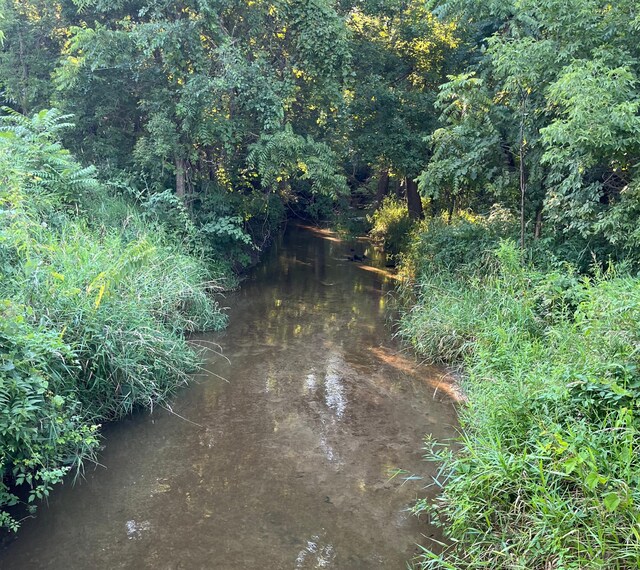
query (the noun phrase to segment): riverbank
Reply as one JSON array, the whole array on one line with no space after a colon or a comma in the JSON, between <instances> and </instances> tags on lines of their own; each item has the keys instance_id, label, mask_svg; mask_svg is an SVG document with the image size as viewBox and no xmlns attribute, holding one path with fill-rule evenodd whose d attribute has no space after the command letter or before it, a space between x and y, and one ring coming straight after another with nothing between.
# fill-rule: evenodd
<instances>
[{"instance_id":1,"label":"riverbank","mask_svg":"<svg viewBox=\"0 0 640 570\"><path fill-rule=\"evenodd\" d=\"M400 320L400 332L424 360L458 365L463 371L463 387L470 402L461 408L461 449L453 453L444 441L427 440L426 459L441 465L437 484L445 486L437 501L420 500L415 511L431 513L442 525L449 545L441 555L424 551L418 568L477 569L632 569L640 565L640 474L638 402L640 387L638 347L640 343L640 280L613 270L580 275L567 264L544 263L542 255L536 257L537 263L526 262L515 243L499 238L508 227L486 218L461 216L448 225L431 219L416 231L411 249L404 256L404 271L412 277L412 284L403 290L406 309Z\"/></svg>"},{"instance_id":2,"label":"riverbank","mask_svg":"<svg viewBox=\"0 0 640 570\"><path fill-rule=\"evenodd\" d=\"M447 369L417 365L390 335L386 306L396 281L384 271L384 263L365 240L343 240L336 233L290 225L246 276L241 288L225 296L230 325L221 332L193 335L192 342L205 346L220 344L224 357L209 353L198 376L172 400L173 414L163 409L132 414L105 429L106 445L97 468L90 468L78 486L60 485L35 519L25 522L14 543L0 554L0 568L80 570L122 568L154 569L164 567L245 569L262 568L378 570L402 568L416 555L416 544L430 545L441 538L437 529L408 512L421 490L421 482L397 475L399 468L411 473L424 472L420 444L425 431L442 440L455 435L456 413ZM347 260L354 254L368 259L366 264Z\"/></svg>"},{"instance_id":3,"label":"riverbank","mask_svg":"<svg viewBox=\"0 0 640 570\"><path fill-rule=\"evenodd\" d=\"M112 187L98 179L96 169L81 166L59 143L59 119L54 111L45 111L30 119L16 115L3 118L0 146L0 476L0 529L17 531L23 517L33 515L38 505L66 475L81 474L86 463L96 460L101 423L120 418L140 407L152 409L166 404L168 399L199 365L199 357L185 339L185 333L224 328L227 319L215 296L231 276L230 264L199 254L197 248L151 212L112 192Z\"/></svg>"}]
</instances>

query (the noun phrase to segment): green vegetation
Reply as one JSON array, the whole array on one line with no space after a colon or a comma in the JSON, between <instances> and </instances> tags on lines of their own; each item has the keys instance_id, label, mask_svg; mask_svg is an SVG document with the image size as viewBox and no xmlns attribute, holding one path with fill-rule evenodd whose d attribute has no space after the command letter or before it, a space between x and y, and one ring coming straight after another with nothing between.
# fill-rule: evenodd
<instances>
[{"instance_id":1,"label":"green vegetation","mask_svg":"<svg viewBox=\"0 0 640 570\"><path fill-rule=\"evenodd\" d=\"M431 224L419 230L409 257L417 262L415 285L406 292L416 296L416 303L401 318L401 332L423 356L433 361L463 365L463 386L470 403L461 409L462 448L455 452L438 442L428 440L427 459L441 463L438 484L444 484L444 492L434 505L422 500L415 510L428 511L445 526L450 545L443 555L424 553L420 568L584 568L635 569L640 561L639 456L637 447L640 435L638 361L640 285L637 279L611 271L583 277L566 264L542 267L525 262L514 241L505 239L484 250L468 226L473 224L477 233L488 235L492 222L481 218L472 223L461 218L448 227ZM452 272L447 255L458 261L460 242L476 256L456 265Z\"/></svg>"},{"instance_id":2,"label":"green vegetation","mask_svg":"<svg viewBox=\"0 0 640 570\"><path fill-rule=\"evenodd\" d=\"M638 505L638 412L637 329L640 252L636 238L640 158L639 13L635 2L603 3L589 0L516 2L512 1L436 0L427 3L450 38L442 52L429 58L439 71L432 84L419 85L432 97L423 121L426 143L419 162L418 188L427 220L401 208L397 199L381 200L400 173L400 161L370 160L378 170L377 209L370 217L373 236L395 255L402 250L402 270L409 281L400 289L404 309L400 332L424 359L460 366L469 402L461 408L461 445L454 450L429 441L426 457L441 463L442 496L434 506L421 501L415 509L434 513L444 526L449 545L441 556L426 551L417 564L425 568L506 568L512 569L637 568L640 561L640 509ZM410 202L410 187L393 187ZM389 38L402 29L387 22Z\"/></svg>"},{"instance_id":3,"label":"green vegetation","mask_svg":"<svg viewBox=\"0 0 640 570\"><path fill-rule=\"evenodd\" d=\"M94 176L95 169L80 166L58 142L58 133L64 125L57 113L43 111L30 120L14 114L4 117L0 129L0 299L0 419L1 449L0 524L15 530L19 523L6 509L24 498L30 504L46 495L67 471L81 469L83 459L93 459L97 444L99 422L123 416L137 406L162 405L196 367L199 359L183 337L184 332L223 327L226 320L210 293L220 287L221 272L185 251L162 225L120 199L111 197ZM91 215L84 214L90 205Z\"/></svg>"},{"instance_id":4,"label":"green vegetation","mask_svg":"<svg viewBox=\"0 0 640 570\"><path fill-rule=\"evenodd\" d=\"M141 406L159 405L199 362L182 337L185 332L225 326L213 293L256 257L288 214L319 222L338 218L345 232L366 224L409 277L400 294L405 308L400 330L423 358L461 366L469 401L461 411L462 445L454 451L430 442L429 458L442 462L443 496L434 507L445 528L450 545L441 556L426 552L419 563L424 567L532 569L637 568L640 561L640 511L638 507L638 271L640 267L640 16L636 0L360 0L183 0L0 0L0 97L5 105L0 125L0 353L0 525L15 529L18 523L6 509L23 500L31 505L67 472L95 454L99 423Z\"/></svg>"},{"instance_id":5,"label":"green vegetation","mask_svg":"<svg viewBox=\"0 0 640 570\"><path fill-rule=\"evenodd\" d=\"M373 240L383 246L388 255L396 255L408 247L410 235L413 224L406 207L397 197L387 196L376 210L368 217L371 224L370 235Z\"/></svg>"},{"instance_id":6,"label":"green vegetation","mask_svg":"<svg viewBox=\"0 0 640 570\"><path fill-rule=\"evenodd\" d=\"M433 217L415 225L403 259L403 270L409 279L401 292L405 309L400 323L401 333L424 359L460 366L468 402L461 407L461 440L456 450L428 440L426 459L440 463L441 497L433 504L418 502L416 512L429 511L443 525L448 544L441 555L426 550L416 563L420 568L631 569L640 565L639 449L638 390L639 256L635 236L640 138L638 128L638 12L634 2L603 4L586 0L482 3L465 0L432 4L444 21L456 21L461 40L458 70L440 85L435 107L441 111L440 124L431 134L431 156L418 181L423 197L430 200Z\"/></svg>"}]
</instances>

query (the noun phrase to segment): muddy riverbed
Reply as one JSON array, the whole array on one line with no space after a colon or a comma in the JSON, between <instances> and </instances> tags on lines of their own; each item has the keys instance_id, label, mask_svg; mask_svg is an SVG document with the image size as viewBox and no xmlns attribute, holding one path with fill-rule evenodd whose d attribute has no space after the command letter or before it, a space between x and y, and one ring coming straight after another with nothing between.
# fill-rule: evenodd
<instances>
[{"instance_id":1,"label":"muddy riverbed","mask_svg":"<svg viewBox=\"0 0 640 570\"><path fill-rule=\"evenodd\" d=\"M219 343L226 358L210 353L197 382L179 393L170 412L140 413L105 429L105 448L98 467L89 466L84 482L58 487L36 518L25 522L17 538L0 555L2 570L53 569L66 570L139 569L292 570L323 568L349 570L402 570L415 553L417 543L427 546L435 530L406 511L424 493L425 482L391 477L396 468L428 477L431 467L421 460L421 441L426 432L445 439L455 434L455 393L446 371L417 365L392 339L385 309L394 280L365 241L343 242L329 232L291 225L239 289L224 301L230 306L230 326L225 332L193 339L200 344ZM355 255L364 261L348 261Z\"/></svg>"}]
</instances>

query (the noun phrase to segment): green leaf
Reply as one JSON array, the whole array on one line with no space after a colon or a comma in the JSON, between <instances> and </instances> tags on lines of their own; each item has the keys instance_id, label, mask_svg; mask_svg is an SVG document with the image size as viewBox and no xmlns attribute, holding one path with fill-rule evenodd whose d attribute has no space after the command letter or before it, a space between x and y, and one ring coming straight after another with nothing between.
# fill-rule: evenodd
<instances>
[{"instance_id":1,"label":"green leaf","mask_svg":"<svg viewBox=\"0 0 640 570\"><path fill-rule=\"evenodd\" d=\"M591 471L587 476L585 480L585 485L591 490L593 490L598 486L600 479L597 472L595 471Z\"/></svg>"},{"instance_id":2,"label":"green leaf","mask_svg":"<svg viewBox=\"0 0 640 570\"><path fill-rule=\"evenodd\" d=\"M565 473L568 475L572 473L575 469L578 464L578 457L571 457L564 462Z\"/></svg>"},{"instance_id":3,"label":"green leaf","mask_svg":"<svg viewBox=\"0 0 640 570\"><path fill-rule=\"evenodd\" d=\"M621 502L621 498L619 496L616 492L611 492L604 495L603 502L608 511L613 512L617 509Z\"/></svg>"}]
</instances>

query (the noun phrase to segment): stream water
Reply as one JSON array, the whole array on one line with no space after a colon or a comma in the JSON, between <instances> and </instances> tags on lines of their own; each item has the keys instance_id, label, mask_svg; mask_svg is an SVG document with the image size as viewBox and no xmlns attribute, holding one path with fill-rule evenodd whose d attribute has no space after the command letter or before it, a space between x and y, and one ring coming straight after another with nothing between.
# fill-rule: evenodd
<instances>
[{"instance_id":1,"label":"stream water","mask_svg":"<svg viewBox=\"0 0 640 570\"><path fill-rule=\"evenodd\" d=\"M416 552L416 544L430 546L436 530L406 511L416 499L430 492L424 489L432 468L421 460L421 440L427 432L446 439L455 434L455 386L445 370L417 365L391 338L385 307L394 280L365 241L342 242L331 232L291 225L237 292L229 296L230 326L225 332L193 339L199 344L219 343L228 361L211 353L197 382L178 393L171 412L139 413L104 429L106 446L97 468L88 468L85 481L58 487L35 519L26 520L17 538L0 555L2 570L52 569L67 570L137 569L296 570L323 568L347 570L403 569ZM426 477L423 482L392 475L397 468ZM363 262L348 261L347 257L367 255Z\"/></svg>"}]
</instances>

